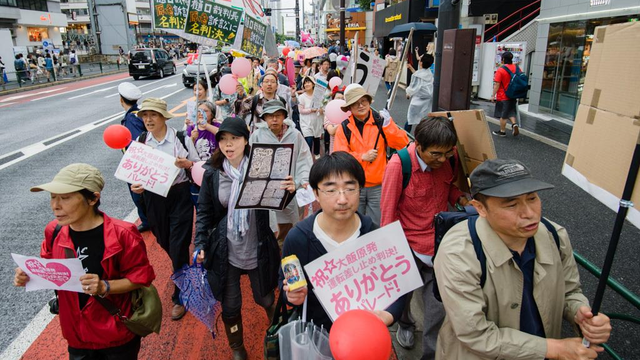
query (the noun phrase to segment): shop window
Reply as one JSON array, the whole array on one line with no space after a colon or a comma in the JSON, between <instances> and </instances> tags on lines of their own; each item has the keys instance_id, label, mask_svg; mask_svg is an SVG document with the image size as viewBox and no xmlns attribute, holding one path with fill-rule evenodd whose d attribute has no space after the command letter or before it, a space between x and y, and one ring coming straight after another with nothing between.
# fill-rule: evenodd
<instances>
[{"instance_id":1,"label":"shop window","mask_svg":"<svg viewBox=\"0 0 640 360\"><path fill-rule=\"evenodd\" d=\"M47 12L48 10L47 4L46 0L16 0L17 7L27 10L42 11Z\"/></svg>"},{"instance_id":2,"label":"shop window","mask_svg":"<svg viewBox=\"0 0 640 360\"><path fill-rule=\"evenodd\" d=\"M28 27L28 37L30 42L42 42L44 39L48 39L49 37L47 28L36 28Z\"/></svg>"},{"instance_id":3,"label":"shop window","mask_svg":"<svg viewBox=\"0 0 640 360\"><path fill-rule=\"evenodd\" d=\"M5 6L16 7L17 5L16 0L0 0L0 6Z\"/></svg>"}]
</instances>

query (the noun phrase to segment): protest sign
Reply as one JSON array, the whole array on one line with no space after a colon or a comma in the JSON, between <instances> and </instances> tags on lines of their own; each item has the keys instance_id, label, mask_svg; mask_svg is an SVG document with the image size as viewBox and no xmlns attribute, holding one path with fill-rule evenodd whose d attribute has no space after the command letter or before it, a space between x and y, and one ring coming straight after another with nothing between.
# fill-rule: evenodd
<instances>
[{"instance_id":1,"label":"protest sign","mask_svg":"<svg viewBox=\"0 0 640 360\"><path fill-rule=\"evenodd\" d=\"M247 169L237 202L235 209L258 209L283 210L288 201L293 195L286 190L280 189L281 183L291 172L293 157L294 144L268 144L254 143L251 147L251 152Z\"/></svg>"},{"instance_id":2,"label":"protest sign","mask_svg":"<svg viewBox=\"0 0 640 360\"><path fill-rule=\"evenodd\" d=\"M266 36L267 26L261 22L245 14L243 30L241 40L240 50L241 50L255 57L262 57Z\"/></svg>"},{"instance_id":3,"label":"protest sign","mask_svg":"<svg viewBox=\"0 0 640 360\"><path fill-rule=\"evenodd\" d=\"M239 9L228 7L209 0L199 1L201 0L193 0L189 8L189 13L186 22L185 33L200 36L210 39L227 43L233 43L242 17L243 11Z\"/></svg>"},{"instance_id":4,"label":"protest sign","mask_svg":"<svg viewBox=\"0 0 640 360\"><path fill-rule=\"evenodd\" d=\"M398 221L348 242L308 264L304 267L314 292L333 322L342 314L352 309L379 310L385 309L403 295L423 285L420 275L400 223Z\"/></svg>"},{"instance_id":5,"label":"protest sign","mask_svg":"<svg viewBox=\"0 0 640 360\"><path fill-rule=\"evenodd\" d=\"M357 61L355 67L355 78L353 82L362 85L365 90L374 97L377 91L386 64L384 60L377 56L371 54L362 50L358 51ZM344 77L346 79L350 79L354 67L349 65Z\"/></svg>"},{"instance_id":6,"label":"protest sign","mask_svg":"<svg viewBox=\"0 0 640 360\"><path fill-rule=\"evenodd\" d=\"M12 257L15 263L28 275L30 279L26 284L26 291L31 291L43 289L65 290L77 292L83 292L79 278L86 273L79 258L57 259L44 259L16 254L11 253Z\"/></svg>"},{"instance_id":7,"label":"protest sign","mask_svg":"<svg viewBox=\"0 0 640 360\"><path fill-rule=\"evenodd\" d=\"M185 25L189 7L189 0L152 0L153 24L155 29L166 29L183 30Z\"/></svg>"},{"instance_id":8,"label":"protest sign","mask_svg":"<svg viewBox=\"0 0 640 360\"><path fill-rule=\"evenodd\" d=\"M166 197L172 184L180 170L174 165L176 158L137 141L133 141L125 153L118 166L115 175L117 179L122 180L131 184L142 184L145 190Z\"/></svg>"},{"instance_id":9,"label":"protest sign","mask_svg":"<svg viewBox=\"0 0 640 360\"><path fill-rule=\"evenodd\" d=\"M311 109L318 109L323 107L325 99L325 95L327 91L328 85L327 83L320 79L316 79L316 83L312 97L312 102Z\"/></svg>"},{"instance_id":10,"label":"protest sign","mask_svg":"<svg viewBox=\"0 0 640 360\"><path fill-rule=\"evenodd\" d=\"M261 5L260 0L218 0L215 2L222 4L238 9L244 9L246 15L248 15L259 21L263 23L268 23L267 18Z\"/></svg>"}]
</instances>

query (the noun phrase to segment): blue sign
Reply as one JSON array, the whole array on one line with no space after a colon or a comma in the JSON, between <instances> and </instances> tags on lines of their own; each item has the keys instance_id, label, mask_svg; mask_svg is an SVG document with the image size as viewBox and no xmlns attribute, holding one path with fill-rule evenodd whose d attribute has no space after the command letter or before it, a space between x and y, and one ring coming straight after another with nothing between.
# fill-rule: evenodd
<instances>
[{"instance_id":1,"label":"blue sign","mask_svg":"<svg viewBox=\"0 0 640 360\"><path fill-rule=\"evenodd\" d=\"M49 46L49 43L47 41L43 41L43 47L45 47L45 48Z\"/></svg>"}]
</instances>

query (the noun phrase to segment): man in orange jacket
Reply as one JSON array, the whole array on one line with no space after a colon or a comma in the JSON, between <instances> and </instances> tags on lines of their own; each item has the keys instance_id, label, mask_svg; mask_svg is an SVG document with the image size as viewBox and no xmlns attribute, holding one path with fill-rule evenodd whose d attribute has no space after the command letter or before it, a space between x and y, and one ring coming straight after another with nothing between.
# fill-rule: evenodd
<instances>
[{"instance_id":1,"label":"man in orange jacket","mask_svg":"<svg viewBox=\"0 0 640 360\"><path fill-rule=\"evenodd\" d=\"M351 111L352 115L339 126L335 135L334 151L343 151L347 152L356 158L365 170L365 186L360 193L359 212L371 217L376 225L380 225L380 208L381 186L387 162L386 146L396 149L404 148L409 142L406 132L397 126L386 109L379 113L371 108L372 98L361 85L352 85L345 93L345 104L342 108L343 111Z\"/></svg>"}]
</instances>

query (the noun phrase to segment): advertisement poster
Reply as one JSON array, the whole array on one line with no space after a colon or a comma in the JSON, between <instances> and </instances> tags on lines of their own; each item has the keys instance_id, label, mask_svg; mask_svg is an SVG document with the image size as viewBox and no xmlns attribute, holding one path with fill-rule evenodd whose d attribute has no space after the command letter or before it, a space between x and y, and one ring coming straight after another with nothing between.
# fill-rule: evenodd
<instances>
[{"instance_id":1,"label":"advertisement poster","mask_svg":"<svg viewBox=\"0 0 640 360\"><path fill-rule=\"evenodd\" d=\"M281 183L291 173L293 157L294 144L266 144L254 143L251 147L251 152L247 169L235 209L258 209L283 210L287 201L294 195L285 190L280 189Z\"/></svg>"},{"instance_id":2,"label":"advertisement poster","mask_svg":"<svg viewBox=\"0 0 640 360\"><path fill-rule=\"evenodd\" d=\"M233 43L235 39L243 12L241 9L231 8L212 1L206 0L203 1L193 0L190 6L185 28L185 33L200 36L210 39L227 43Z\"/></svg>"},{"instance_id":3,"label":"advertisement poster","mask_svg":"<svg viewBox=\"0 0 640 360\"><path fill-rule=\"evenodd\" d=\"M139 183L143 185L144 189L162 196L166 197L173 182L177 176L180 169L174 165L176 158L137 141L133 141L122 158L116 170L115 177L130 184Z\"/></svg>"},{"instance_id":4,"label":"advertisement poster","mask_svg":"<svg viewBox=\"0 0 640 360\"><path fill-rule=\"evenodd\" d=\"M377 310L385 309L403 295L416 289L423 285L419 272L399 221L393 223L346 243L308 264L304 268L313 287L314 292L333 322L342 314L352 309Z\"/></svg>"}]
</instances>

